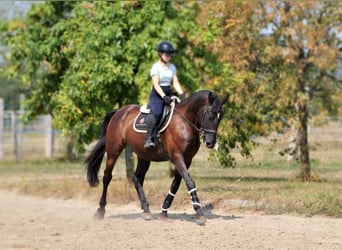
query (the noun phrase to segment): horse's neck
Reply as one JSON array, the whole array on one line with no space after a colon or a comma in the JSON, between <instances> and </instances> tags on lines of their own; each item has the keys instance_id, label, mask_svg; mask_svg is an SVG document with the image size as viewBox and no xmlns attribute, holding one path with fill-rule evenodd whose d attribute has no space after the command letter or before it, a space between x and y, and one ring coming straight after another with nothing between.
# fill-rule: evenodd
<instances>
[{"instance_id":1,"label":"horse's neck","mask_svg":"<svg viewBox=\"0 0 342 250\"><path fill-rule=\"evenodd\" d=\"M203 98L195 98L193 99L189 99L185 102L180 104L183 115L194 124L199 125L201 111L204 110L206 105L207 105L207 99Z\"/></svg>"}]
</instances>

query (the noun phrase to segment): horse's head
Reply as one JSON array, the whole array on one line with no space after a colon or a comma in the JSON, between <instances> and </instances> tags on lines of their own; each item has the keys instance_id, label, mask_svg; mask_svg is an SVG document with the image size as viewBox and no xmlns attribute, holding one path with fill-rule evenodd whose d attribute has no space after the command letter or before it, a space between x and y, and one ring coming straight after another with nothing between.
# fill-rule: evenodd
<instances>
[{"instance_id":1,"label":"horse's head","mask_svg":"<svg viewBox=\"0 0 342 250\"><path fill-rule=\"evenodd\" d=\"M220 122L223 116L223 110L222 105L227 101L228 97L228 96L222 100L218 97L215 93L209 92L208 99L208 104L206 108L203 113L202 120L202 128L204 135L204 141L206 145L208 148L212 148L215 146L216 142L217 129Z\"/></svg>"}]
</instances>

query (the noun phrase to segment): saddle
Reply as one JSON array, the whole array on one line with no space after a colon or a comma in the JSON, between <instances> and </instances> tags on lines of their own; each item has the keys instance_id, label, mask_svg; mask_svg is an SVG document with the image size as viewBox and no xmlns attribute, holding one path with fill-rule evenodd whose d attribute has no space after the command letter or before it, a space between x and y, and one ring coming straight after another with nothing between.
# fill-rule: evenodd
<instances>
[{"instance_id":1,"label":"saddle","mask_svg":"<svg viewBox=\"0 0 342 250\"><path fill-rule=\"evenodd\" d=\"M175 101L180 102L179 98L174 96L173 95L171 105L164 105L163 112L161 117L157 124L156 129L157 133L161 133L162 132L166 129L170 122L174 111L175 105ZM148 126L146 123L146 118L147 116L151 111L148 104L144 104L146 105L141 106L139 114L136 117L133 124L133 128L136 132L141 133L147 133L147 130Z\"/></svg>"}]
</instances>

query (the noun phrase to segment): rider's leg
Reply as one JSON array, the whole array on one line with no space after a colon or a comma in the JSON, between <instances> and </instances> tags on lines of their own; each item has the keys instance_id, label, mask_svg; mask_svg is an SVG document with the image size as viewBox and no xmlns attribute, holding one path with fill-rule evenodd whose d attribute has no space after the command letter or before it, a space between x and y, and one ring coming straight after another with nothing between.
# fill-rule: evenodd
<instances>
[{"instance_id":1,"label":"rider's leg","mask_svg":"<svg viewBox=\"0 0 342 250\"><path fill-rule=\"evenodd\" d=\"M155 147L155 143L153 141L153 134L157 123L157 119L155 117L151 112L146 118L146 122L148 127L147 130L147 135L144 142L144 148L150 148Z\"/></svg>"},{"instance_id":2,"label":"rider's leg","mask_svg":"<svg viewBox=\"0 0 342 250\"><path fill-rule=\"evenodd\" d=\"M155 147L155 144L152 139L156 128L157 123L162 115L163 109L164 104L162 99L157 92L153 89L150 96L149 100L149 104L151 109L151 113L147 116L146 120L148 128L147 131L147 135L144 143L144 147L146 148L150 148Z\"/></svg>"}]
</instances>

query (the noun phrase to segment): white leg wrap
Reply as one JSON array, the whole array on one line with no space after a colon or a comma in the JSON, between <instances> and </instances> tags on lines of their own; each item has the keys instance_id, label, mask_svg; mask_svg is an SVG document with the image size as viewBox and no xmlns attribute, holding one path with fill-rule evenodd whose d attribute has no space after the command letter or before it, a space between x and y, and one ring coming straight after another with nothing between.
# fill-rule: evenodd
<instances>
[{"instance_id":1,"label":"white leg wrap","mask_svg":"<svg viewBox=\"0 0 342 250\"><path fill-rule=\"evenodd\" d=\"M196 202L191 203L194 205L199 205L197 206L201 207L201 204Z\"/></svg>"},{"instance_id":2,"label":"white leg wrap","mask_svg":"<svg viewBox=\"0 0 342 250\"><path fill-rule=\"evenodd\" d=\"M169 191L168 194L174 197L175 197L175 194L171 193L171 191Z\"/></svg>"},{"instance_id":3,"label":"white leg wrap","mask_svg":"<svg viewBox=\"0 0 342 250\"><path fill-rule=\"evenodd\" d=\"M191 189L188 193L190 194L195 191L198 191L196 190L198 189L195 188Z\"/></svg>"}]
</instances>

